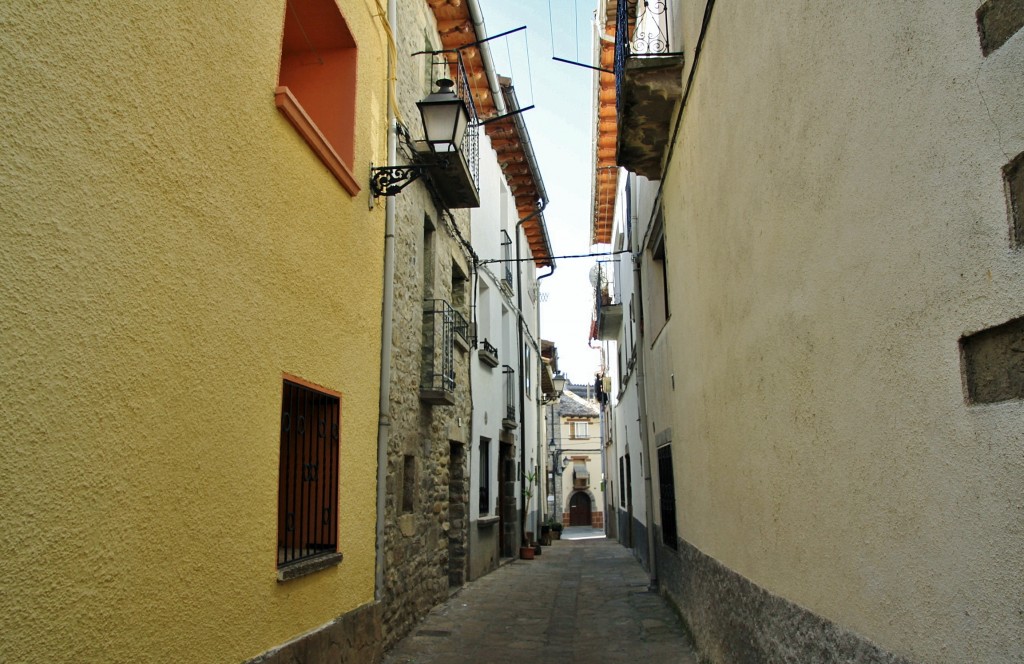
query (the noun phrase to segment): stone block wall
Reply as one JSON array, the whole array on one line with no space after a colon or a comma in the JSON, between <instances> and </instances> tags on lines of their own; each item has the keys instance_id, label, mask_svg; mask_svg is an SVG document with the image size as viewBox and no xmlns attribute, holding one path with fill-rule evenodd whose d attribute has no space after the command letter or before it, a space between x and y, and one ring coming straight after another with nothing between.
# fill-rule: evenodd
<instances>
[{"instance_id":1,"label":"stone block wall","mask_svg":"<svg viewBox=\"0 0 1024 664\"><path fill-rule=\"evenodd\" d=\"M324 626L250 660L245 664L331 664L342 662L349 664L373 664L381 660L381 606L377 603L371 603L344 615Z\"/></svg>"},{"instance_id":2,"label":"stone block wall","mask_svg":"<svg viewBox=\"0 0 1024 664\"><path fill-rule=\"evenodd\" d=\"M458 237L470 238L468 210L452 210L450 216L437 204L428 179L420 179L396 196L394 332L392 339L390 418L384 524L384 583L382 601L382 633L385 649L407 634L430 609L447 598L450 585L463 583L466 576L468 519L468 475L466 447L471 415L468 351L456 344L452 350L455 376L454 405L432 405L420 399L424 358L424 299L443 299L450 303L463 302L460 311L469 321L468 297L453 295L453 263L465 275L469 275L471 263ZM418 140L423 134L416 102L430 92L426 56L417 56L399 68L397 86L398 105L411 136ZM407 54L425 50L425 39L432 39L431 48L440 49L436 24L427 3L410 3L401 7L397 36L399 53ZM406 456L414 456L415 478L409 481L403 476ZM411 160L400 144L398 162ZM404 490L412 490L411 501L402 499Z\"/></svg>"},{"instance_id":3,"label":"stone block wall","mask_svg":"<svg viewBox=\"0 0 1024 664\"><path fill-rule=\"evenodd\" d=\"M910 664L908 660L889 653L859 635L844 629L827 619L768 591L719 563L684 540L678 540L678 550L662 544L660 528L656 528L658 578L660 591L675 604L694 639L703 661L713 664L751 664L763 662L814 662L822 664L854 663L867 664Z\"/></svg>"}]
</instances>

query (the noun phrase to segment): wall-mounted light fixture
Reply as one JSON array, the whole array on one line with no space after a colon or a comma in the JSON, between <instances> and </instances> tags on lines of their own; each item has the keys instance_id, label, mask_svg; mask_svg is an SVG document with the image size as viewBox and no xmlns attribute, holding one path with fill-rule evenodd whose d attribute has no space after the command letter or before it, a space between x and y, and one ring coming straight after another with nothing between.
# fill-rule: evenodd
<instances>
[{"instance_id":1,"label":"wall-mounted light fixture","mask_svg":"<svg viewBox=\"0 0 1024 664\"><path fill-rule=\"evenodd\" d=\"M420 112L425 134L425 140L431 151L443 158L437 165L443 168L447 165L446 155L457 153L469 124L470 116L464 101L453 92L454 81L450 79L441 79L437 81L439 89L417 103ZM432 166L417 164L373 168L371 163L371 193L374 197L395 195L411 183L424 175Z\"/></svg>"},{"instance_id":2,"label":"wall-mounted light fixture","mask_svg":"<svg viewBox=\"0 0 1024 664\"><path fill-rule=\"evenodd\" d=\"M564 390L567 380L561 372L554 374L551 380L553 389L553 395L560 396Z\"/></svg>"},{"instance_id":3,"label":"wall-mounted light fixture","mask_svg":"<svg viewBox=\"0 0 1024 664\"><path fill-rule=\"evenodd\" d=\"M562 458L561 462L559 462L558 458L560 450L553 437L549 442L548 449L552 459L551 466L552 471L561 474L566 468L570 462L570 460L568 456Z\"/></svg>"}]
</instances>

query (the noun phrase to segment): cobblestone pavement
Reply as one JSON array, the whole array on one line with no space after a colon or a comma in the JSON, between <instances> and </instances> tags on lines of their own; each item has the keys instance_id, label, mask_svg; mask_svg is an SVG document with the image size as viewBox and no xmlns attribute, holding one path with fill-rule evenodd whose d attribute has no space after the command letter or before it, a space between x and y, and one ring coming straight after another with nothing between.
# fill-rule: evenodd
<instances>
[{"instance_id":1,"label":"cobblestone pavement","mask_svg":"<svg viewBox=\"0 0 1024 664\"><path fill-rule=\"evenodd\" d=\"M612 540L591 537L556 541L533 561L516 560L469 584L430 614L385 656L384 664L504 664L508 663L555 664L577 663L598 664L696 664L696 659L678 618L663 598L647 590L648 577L629 551Z\"/></svg>"}]
</instances>

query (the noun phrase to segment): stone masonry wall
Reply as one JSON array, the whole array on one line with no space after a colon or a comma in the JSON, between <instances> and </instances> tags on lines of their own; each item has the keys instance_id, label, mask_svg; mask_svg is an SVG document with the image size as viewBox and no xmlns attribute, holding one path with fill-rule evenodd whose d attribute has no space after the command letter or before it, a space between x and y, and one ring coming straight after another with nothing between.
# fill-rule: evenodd
<instances>
[{"instance_id":1,"label":"stone masonry wall","mask_svg":"<svg viewBox=\"0 0 1024 664\"><path fill-rule=\"evenodd\" d=\"M870 641L837 625L829 620L770 592L724 566L684 540L678 539L678 550L663 545L661 529L656 526L657 567L660 590L679 608L681 616L693 636L703 661L713 664L752 664L764 662L795 662L879 664L910 664L907 660L885 651Z\"/></svg>"},{"instance_id":2,"label":"stone masonry wall","mask_svg":"<svg viewBox=\"0 0 1024 664\"><path fill-rule=\"evenodd\" d=\"M392 343L390 419L385 509L384 548L383 637L385 649L407 634L431 608L448 597L449 584L464 581L468 506L466 447L471 411L469 384L469 352L456 344L453 350L455 374L454 405L431 405L419 399L423 360L423 301L428 297L454 303L452 291L453 262L468 277L471 265L450 222L436 205L425 179L413 183L396 197L396 255L394 325ZM401 57L397 90L402 118L414 140L423 136L416 102L429 93L426 56ZM424 50L427 35L433 40L432 48L439 48L434 19L426 3L403 3L399 10L398 53L408 54ZM412 510L403 510L405 456L415 457ZM469 240L468 210L454 210L454 226ZM426 217L434 229L425 249L424 230ZM400 143L398 162L409 160ZM469 319L469 307L463 303L461 313Z\"/></svg>"},{"instance_id":3,"label":"stone masonry wall","mask_svg":"<svg viewBox=\"0 0 1024 664\"><path fill-rule=\"evenodd\" d=\"M341 616L323 627L249 660L245 664L324 664L342 662L349 664L371 664L381 660L381 629L379 604L371 603Z\"/></svg>"}]
</instances>

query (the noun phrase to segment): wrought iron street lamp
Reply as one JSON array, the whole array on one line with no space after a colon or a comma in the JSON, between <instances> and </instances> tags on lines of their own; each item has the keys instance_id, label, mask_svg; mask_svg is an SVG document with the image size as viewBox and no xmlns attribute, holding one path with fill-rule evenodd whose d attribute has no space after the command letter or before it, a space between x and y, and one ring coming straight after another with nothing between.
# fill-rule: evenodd
<instances>
[{"instance_id":1,"label":"wrought iron street lamp","mask_svg":"<svg viewBox=\"0 0 1024 664\"><path fill-rule=\"evenodd\" d=\"M554 396L560 396L564 390L567 380L565 376L561 373L555 373L551 381L552 383Z\"/></svg>"},{"instance_id":2,"label":"wrought iron street lamp","mask_svg":"<svg viewBox=\"0 0 1024 664\"><path fill-rule=\"evenodd\" d=\"M453 91L454 82L450 79L441 79L437 81L439 89L417 103L421 116L427 142L433 152L457 152L469 123L469 113L464 102Z\"/></svg>"},{"instance_id":3,"label":"wrought iron street lamp","mask_svg":"<svg viewBox=\"0 0 1024 664\"><path fill-rule=\"evenodd\" d=\"M455 82L450 79L441 79L437 81L439 89L417 103L424 128L425 140L433 153L445 155L457 152L468 127L470 116L464 101L452 90ZM403 166L371 167L371 192L374 197L395 195L407 186L427 172L429 165L412 164ZM444 167L448 161L446 156L440 166Z\"/></svg>"}]
</instances>

